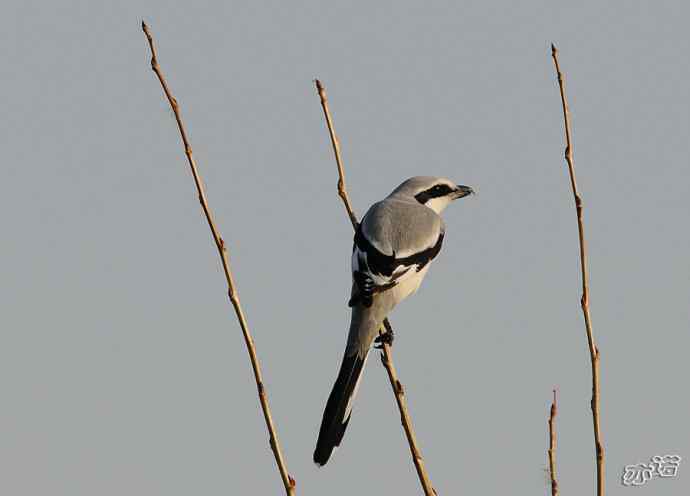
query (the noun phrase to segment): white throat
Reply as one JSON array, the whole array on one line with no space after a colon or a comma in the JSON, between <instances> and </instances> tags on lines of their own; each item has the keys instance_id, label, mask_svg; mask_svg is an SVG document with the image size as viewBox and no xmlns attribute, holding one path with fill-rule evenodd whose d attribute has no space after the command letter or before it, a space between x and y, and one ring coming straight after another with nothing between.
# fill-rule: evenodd
<instances>
[{"instance_id":1,"label":"white throat","mask_svg":"<svg viewBox=\"0 0 690 496\"><path fill-rule=\"evenodd\" d=\"M439 214L450 204L451 200L446 196L442 196L444 197L433 198L427 201L424 205L433 210L438 214Z\"/></svg>"}]
</instances>

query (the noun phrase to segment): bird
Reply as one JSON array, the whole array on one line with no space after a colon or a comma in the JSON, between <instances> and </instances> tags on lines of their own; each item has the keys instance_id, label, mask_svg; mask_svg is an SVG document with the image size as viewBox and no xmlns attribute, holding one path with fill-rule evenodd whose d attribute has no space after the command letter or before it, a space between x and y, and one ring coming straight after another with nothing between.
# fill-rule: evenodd
<instances>
[{"instance_id":1,"label":"bird","mask_svg":"<svg viewBox=\"0 0 690 496\"><path fill-rule=\"evenodd\" d=\"M440 252L445 234L445 225L440 214L452 201L474 194L472 187L457 184L443 177L415 176L404 181L383 200L373 204L356 226L351 259L352 277L351 295L348 305L351 309L351 318L346 347L338 375L326 404L313 457L314 462L321 467L326 464L335 448L340 445L351 416L354 401L370 349L375 342L380 347L385 343L392 344L393 338L392 329L376 337L385 318L402 301L418 289L432 262Z\"/></svg>"}]
</instances>

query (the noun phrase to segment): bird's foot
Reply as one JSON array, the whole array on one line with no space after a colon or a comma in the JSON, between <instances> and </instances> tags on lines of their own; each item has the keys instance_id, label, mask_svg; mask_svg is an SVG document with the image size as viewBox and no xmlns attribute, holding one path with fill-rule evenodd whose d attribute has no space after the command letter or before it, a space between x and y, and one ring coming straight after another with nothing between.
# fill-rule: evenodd
<instances>
[{"instance_id":1,"label":"bird's foot","mask_svg":"<svg viewBox=\"0 0 690 496\"><path fill-rule=\"evenodd\" d=\"M374 349L383 349L384 343L392 347L394 340L394 335L393 330L389 328L383 333L381 334L373 341L377 344Z\"/></svg>"}]
</instances>

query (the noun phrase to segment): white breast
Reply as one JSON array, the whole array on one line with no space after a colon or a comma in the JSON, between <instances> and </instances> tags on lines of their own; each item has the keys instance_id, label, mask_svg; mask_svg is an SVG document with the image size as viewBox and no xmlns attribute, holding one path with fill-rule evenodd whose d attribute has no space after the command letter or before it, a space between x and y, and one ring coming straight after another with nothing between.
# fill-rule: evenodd
<instances>
[{"instance_id":1,"label":"white breast","mask_svg":"<svg viewBox=\"0 0 690 496\"><path fill-rule=\"evenodd\" d=\"M411 270L409 276L407 275L394 287L390 291L394 292L396 301L401 301L417 291L429 268L432 263L428 263L422 270L418 272L414 269Z\"/></svg>"}]
</instances>

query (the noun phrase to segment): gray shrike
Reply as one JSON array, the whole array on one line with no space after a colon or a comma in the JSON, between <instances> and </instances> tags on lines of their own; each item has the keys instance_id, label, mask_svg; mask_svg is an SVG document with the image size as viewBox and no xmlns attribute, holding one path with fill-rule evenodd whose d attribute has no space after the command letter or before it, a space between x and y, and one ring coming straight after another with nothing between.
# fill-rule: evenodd
<instances>
[{"instance_id":1,"label":"gray shrike","mask_svg":"<svg viewBox=\"0 0 690 496\"><path fill-rule=\"evenodd\" d=\"M315 463L322 466L326 464L334 448L340 445L351 415L353 403L362 375L369 351L384 320L397 304L417 290L428 270L431 262L438 254L442 245L445 227L440 214L452 201L472 194L473 190L469 187L455 184L446 178L419 176L405 181L383 200L371 206L356 229L352 257L352 289L349 303L352 313L346 349L338 376L327 401L313 458ZM389 333L376 338L376 342L391 342L393 336Z\"/></svg>"}]
</instances>

